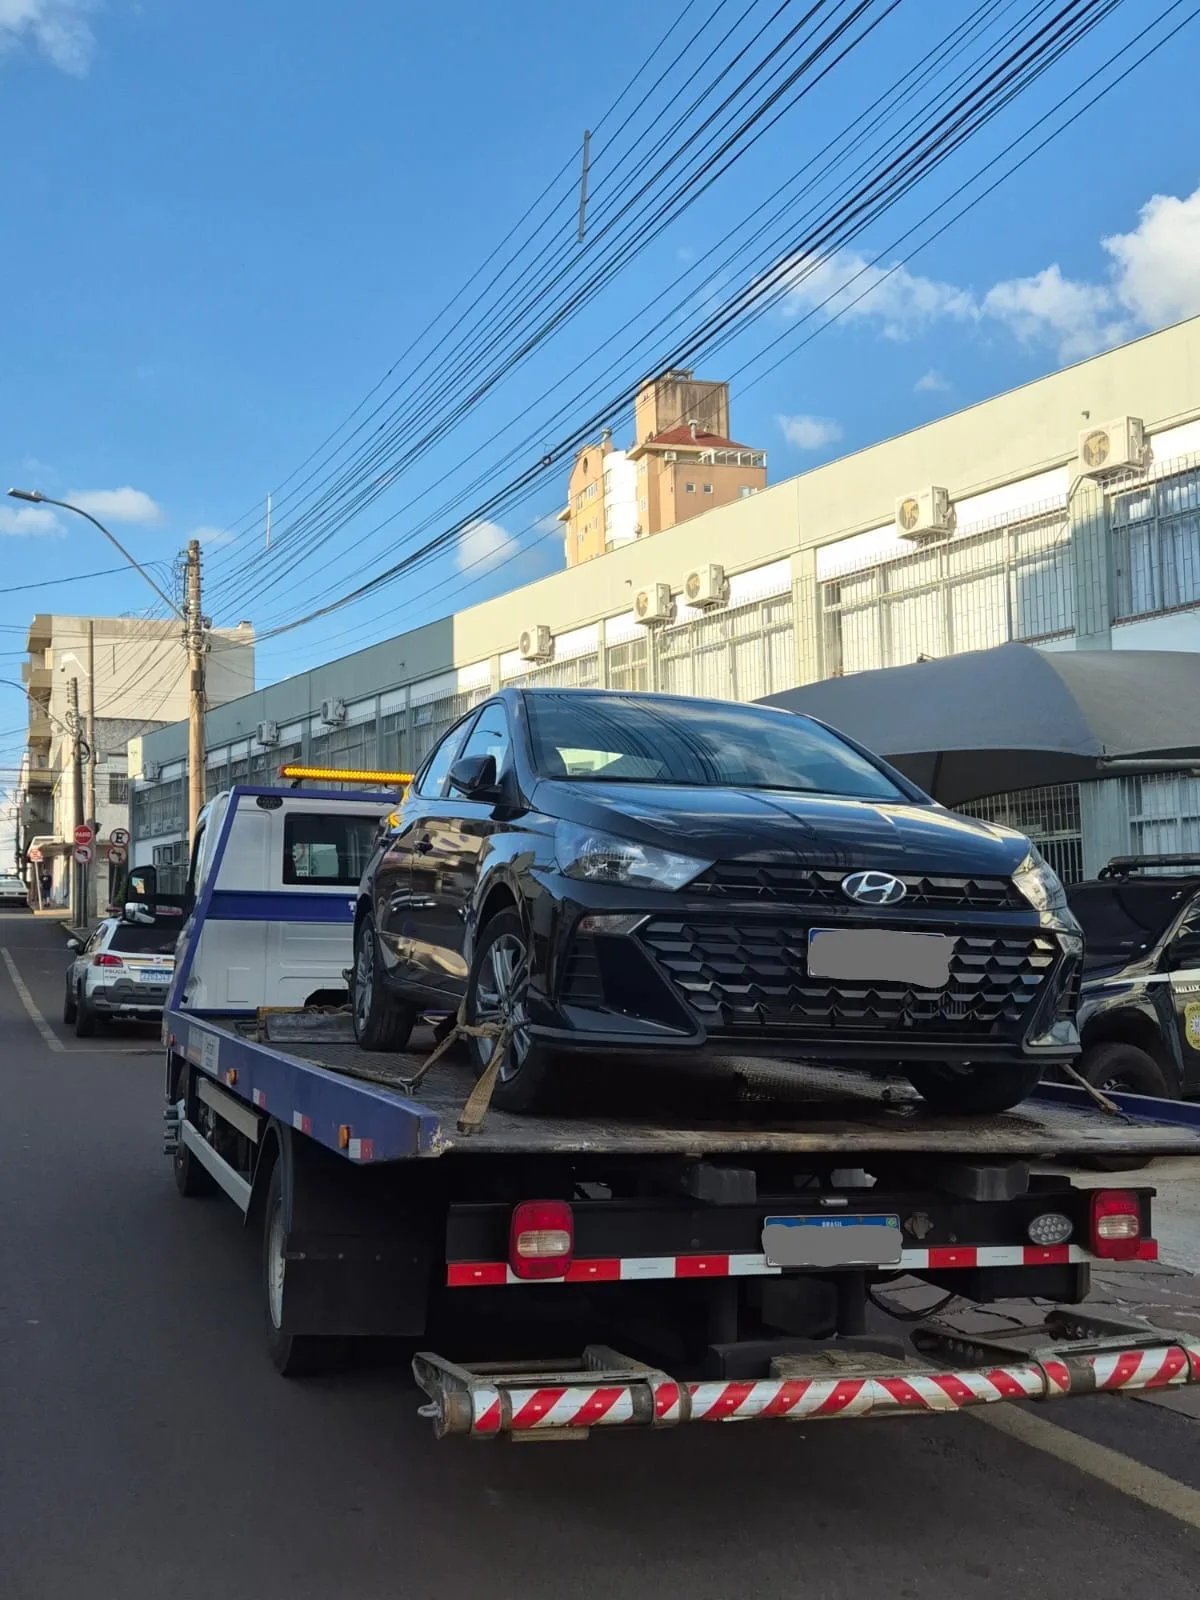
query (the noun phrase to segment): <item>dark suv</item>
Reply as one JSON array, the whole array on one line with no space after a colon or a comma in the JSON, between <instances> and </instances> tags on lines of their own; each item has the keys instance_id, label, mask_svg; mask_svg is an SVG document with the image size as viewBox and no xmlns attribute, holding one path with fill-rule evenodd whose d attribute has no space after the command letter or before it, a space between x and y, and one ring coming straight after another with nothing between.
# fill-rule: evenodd
<instances>
[{"instance_id":1,"label":"dark suv","mask_svg":"<svg viewBox=\"0 0 1200 1600\"><path fill-rule=\"evenodd\" d=\"M945 811L881 761L815 720L762 706L624 692L508 688L465 717L436 746L385 826L361 884L355 924L354 1017L358 1042L367 1049L402 1049L417 1014L463 1006L468 1021L509 1022L514 1040L495 1092L498 1104L528 1110L540 1100L556 1057L579 1051L755 1053L906 1074L927 1100L951 1112L1000 1110L1021 1100L1045 1071L1079 1053L1074 1014L1082 942L1059 881L1022 835ZM488 1064L492 1041L471 1041L478 1071Z\"/></svg>"}]
</instances>

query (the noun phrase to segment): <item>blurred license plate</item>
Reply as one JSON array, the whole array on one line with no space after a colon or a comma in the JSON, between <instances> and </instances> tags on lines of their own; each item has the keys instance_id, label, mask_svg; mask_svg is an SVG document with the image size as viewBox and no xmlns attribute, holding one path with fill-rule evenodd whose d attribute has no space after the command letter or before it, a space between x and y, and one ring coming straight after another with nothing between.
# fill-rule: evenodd
<instances>
[{"instance_id":1,"label":"blurred license plate","mask_svg":"<svg viewBox=\"0 0 1200 1600\"><path fill-rule=\"evenodd\" d=\"M808 971L810 976L839 980L893 982L923 989L943 989L949 981L949 965L955 941L946 935L866 929L811 929L808 941Z\"/></svg>"},{"instance_id":2,"label":"blurred license plate","mask_svg":"<svg viewBox=\"0 0 1200 1600\"><path fill-rule=\"evenodd\" d=\"M898 1216L893 1214L838 1216L769 1217L765 1219L762 1235L763 1252L769 1265L784 1267L882 1266L900 1264L903 1242Z\"/></svg>"},{"instance_id":3,"label":"blurred license plate","mask_svg":"<svg viewBox=\"0 0 1200 1600\"><path fill-rule=\"evenodd\" d=\"M135 976L138 982L162 986L168 981L169 974L166 970L144 969L136 969Z\"/></svg>"}]
</instances>

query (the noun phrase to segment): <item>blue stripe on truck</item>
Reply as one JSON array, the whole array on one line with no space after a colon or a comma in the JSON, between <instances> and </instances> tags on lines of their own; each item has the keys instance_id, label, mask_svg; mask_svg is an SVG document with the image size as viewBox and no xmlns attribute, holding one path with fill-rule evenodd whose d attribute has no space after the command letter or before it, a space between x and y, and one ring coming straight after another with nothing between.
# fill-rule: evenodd
<instances>
[{"instance_id":1,"label":"blue stripe on truck","mask_svg":"<svg viewBox=\"0 0 1200 1600\"><path fill-rule=\"evenodd\" d=\"M304 891L251 891L213 890L205 915L205 921L250 921L333 924L353 924L355 899L351 891L339 893Z\"/></svg>"}]
</instances>

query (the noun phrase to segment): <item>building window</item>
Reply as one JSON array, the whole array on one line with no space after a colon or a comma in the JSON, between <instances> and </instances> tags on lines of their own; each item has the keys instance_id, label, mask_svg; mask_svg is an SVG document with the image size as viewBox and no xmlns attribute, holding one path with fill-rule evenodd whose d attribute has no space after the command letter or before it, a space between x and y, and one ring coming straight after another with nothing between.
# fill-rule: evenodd
<instances>
[{"instance_id":1,"label":"building window","mask_svg":"<svg viewBox=\"0 0 1200 1600\"><path fill-rule=\"evenodd\" d=\"M713 492L713 485L710 483L705 483L702 487L702 492L707 495L711 495Z\"/></svg>"},{"instance_id":2,"label":"building window","mask_svg":"<svg viewBox=\"0 0 1200 1600\"><path fill-rule=\"evenodd\" d=\"M748 498L757 492L754 486L742 485L738 487L738 498Z\"/></svg>"},{"instance_id":3,"label":"building window","mask_svg":"<svg viewBox=\"0 0 1200 1600\"><path fill-rule=\"evenodd\" d=\"M575 504L577 510L581 510L583 507L585 498L583 490L577 494Z\"/></svg>"},{"instance_id":4,"label":"building window","mask_svg":"<svg viewBox=\"0 0 1200 1600\"><path fill-rule=\"evenodd\" d=\"M1121 620L1200 604L1200 467L1171 474L1113 496L1111 514L1117 583L1114 617Z\"/></svg>"},{"instance_id":5,"label":"building window","mask_svg":"<svg viewBox=\"0 0 1200 1600\"><path fill-rule=\"evenodd\" d=\"M113 806L126 805L128 801L128 777L124 774L111 773L108 779L109 790L108 797L108 803Z\"/></svg>"},{"instance_id":6,"label":"building window","mask_svg":"<svg viewBox=\"0 0 1200 1600\"><path fill-rule=\"evenodd\" d=\"M586 498L589 500L595 499L597 492L597 484L593 482L587 486L586 493Z\"/></svg>"},{"instance_id":7,"label":"building window","mask_svg":"<svg viewBox=\"0 0 1200 1600\"><path fill-rule=\"evenodd\" d=\"M691 494L695 492L695 484L690 482L685 483L685 493Z\"/></svg>"}]
</instances>

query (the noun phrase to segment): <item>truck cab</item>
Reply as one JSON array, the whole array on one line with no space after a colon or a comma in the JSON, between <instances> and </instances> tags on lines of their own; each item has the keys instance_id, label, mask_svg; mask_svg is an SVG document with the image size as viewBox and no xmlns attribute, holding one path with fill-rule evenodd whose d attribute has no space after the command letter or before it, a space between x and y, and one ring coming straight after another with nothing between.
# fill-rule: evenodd
<instances>
[{"instance_id":1,"label":"truck cab","mask_svg":"<svg viewBox=\"0 0 1200 1600\"><path fill-rule=\"evenodd\" d=\"M1086 950L1078 1018L1084 1050L1078 1070L1098 1088L1177 1098L1200 1096L1200 857L1171 855L1114 858L1096 879L1072 886L1068 892L1071 908L1084 930Z\"/></svg>"},{"instance_id":2,"label":"truck cab","mask_svg":"<svg viewBox=\"0 0 1200 1600\"><path fill-rule=\"evenodd\" d=\"M351 964L354 909L359 881L381 822L395 804L394 797L297 789L237 787L210 800L198 818L184 903L187 916L180 952L194 923L201 924L201 935L177 970L175 1003L189 1009L243 1014L260 1008L341 1005L349 999L345 973Z\"/></svg>"}]
</instances>

